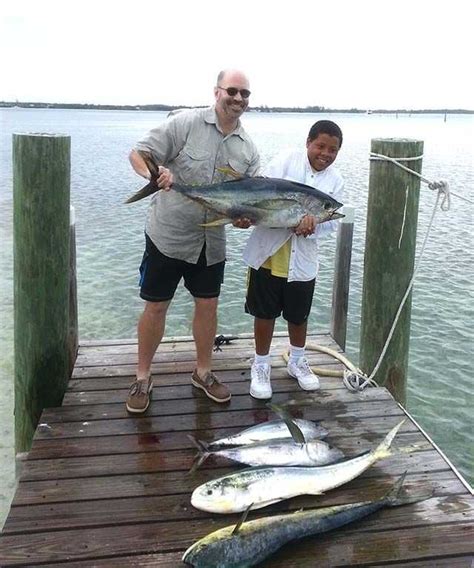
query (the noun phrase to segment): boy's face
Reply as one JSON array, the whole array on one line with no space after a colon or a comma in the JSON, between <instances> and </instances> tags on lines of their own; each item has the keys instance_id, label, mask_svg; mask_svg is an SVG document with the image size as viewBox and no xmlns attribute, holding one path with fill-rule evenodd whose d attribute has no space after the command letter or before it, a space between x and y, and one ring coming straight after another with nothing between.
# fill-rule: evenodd
<instances>
[{"instance_id":1,"label":"boy's face","mask_svg":"<svg viewBox=\"0 0 474 568\"><path fill-rule=\"evenodd\" d=\"M322 171L334 162L337 156L340 146L340 142L338 136L331 136L322 132L315 139L311 141L308 138L306 144L308 159L313 169L317 171Z\"/></svg>"}]
</instances>

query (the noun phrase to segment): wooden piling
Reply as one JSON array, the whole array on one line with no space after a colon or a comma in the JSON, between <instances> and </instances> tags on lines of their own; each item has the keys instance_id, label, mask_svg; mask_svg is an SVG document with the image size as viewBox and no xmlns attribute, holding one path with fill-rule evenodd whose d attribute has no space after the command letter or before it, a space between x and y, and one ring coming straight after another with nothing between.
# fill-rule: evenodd
<instances>
[{"instance_id":1,"label":"wooden piling","mask_svg":"<svg viewBox=\"0 0 474 568\"><path fill-rule=\"evenodd\" d=\"M331 320L331 335L338 345L344 350L346 343L350 275L354 220L354 207L345 206L343 212L345 217L340 220L340 224L338 230L336 249L334 279L333 286Z\"/></svg>"},{"instance_id":2,"label":"wooden piling","mask_svg":"<svg viewBox=\"0 0 474 568\"><path fill-rule=\"evenodd\" d=\"M39 418L44 407L60 406L68 379L69 361L68 353L70 229L69 225L70 173L70 136L42 134L13 134L14 247L14 304L15 424L16 451L20 452L28 450Z\"/></svg>"},{"instance_id":3,"label":"wooden piling","mask_svg":"<svg viewBox=\"0 0 474 568\"><path fill-rule=\"evenodd\" d=\"M361 317L360 368L370 376L375 367L388 336L396 314L413 274L415 257L420 181L418 177L387 161L372 160L370 167L369 189ZM410 331L411 298L410 294L400 315L396 329L384 358L374 378L380 384L386 386L399 402L405 403ZM371 152L394 158L420 174L423 160L407 161L402 159L421 156L423 152L423 142L418 140L398 139L372 139Z\"/></svg>"}]
</instances>

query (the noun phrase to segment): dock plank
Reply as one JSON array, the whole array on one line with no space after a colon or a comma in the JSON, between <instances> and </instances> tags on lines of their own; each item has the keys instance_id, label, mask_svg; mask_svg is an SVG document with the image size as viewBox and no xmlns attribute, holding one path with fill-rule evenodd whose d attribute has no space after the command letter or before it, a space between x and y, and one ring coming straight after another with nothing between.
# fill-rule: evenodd
<instances>
[{"instance_id":1,"label":"dock plank","mask_svg":"<svg viewBox=\"0 0 474 568\"><path fill-rule=\"evenodd\" d=\"M194 346L191 338L170 338L161 345L153 362L154 398L144 416L128 416L123 405L135 370L137 351L136 340L89 341L81 344L77 363L61 408L44 410L28 457L22 465L22 472L11 510L0 537L0 566L6 566L131 567L179 567L184 549L216 528L237 522L240 515L219 516L200 511L190 506L190 494L198 484L243 467L222 458L211 457L191 476L187 474L196 451L188 435L210 441L276 417L264 403L248 397L249 367L253 354L253 338L248 333L216 353L214 368L234 392L230 404L217 405L191 387L189 379L194 365ZM418 426L408 417L397 436L390 456L378 462L356 479L321 496L301 496L249 514L251 519L280 512L336 505L377 498L384 494L399 476L407 471L404 488L408 495L430 495L427 499L410 505L383 510L356 524L288 546L263 563L262 567L367 566L396 566L400 568L431 566L463 568L471 564L473 549L474 500L466 485ZM327 440L351 456L375 447L392 427L408 416L383 387L355 394L347 391L338 377L322 377L322 390L315 394L300 392L295 381L288 378L282 353L289 341L285 334L278 333L272 354L273 403L286 404L294 416L320 421L330 431ZM327 354L311 351L310 363L330 369L342 369L342 365ZM310 337L312 342L341 351L328 334Z\"/></svg>"}]
</instances>

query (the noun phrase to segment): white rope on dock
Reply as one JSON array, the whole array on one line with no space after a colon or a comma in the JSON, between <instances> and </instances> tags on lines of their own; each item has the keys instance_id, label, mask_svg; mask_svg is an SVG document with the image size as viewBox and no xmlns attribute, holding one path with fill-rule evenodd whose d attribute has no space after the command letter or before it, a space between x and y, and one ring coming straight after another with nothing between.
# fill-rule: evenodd
<instances>
[{"instance_id":1,"label":"white rope on dock","mask_svg":"<svg viewBox=\"0 0 474 568\"><path fill-rule=\"evenodd\" d=\"M401 158L395 159L384 155L371 152L370 156L370 160L382 160L391 162L406 171L420 178L420 180L427 184L430 189L438 191L436 200L428 227L424 238L419 256L415 266L413 274L406 291L401 301L382 351L374 368L370 376L363 374L359 375L349 371L344 371L344 384L349 390L356 391L362 390L368 386L375 386L376 384L374 377L378 371L386 353L396 328L401 313L408 297L412 289L426 246L427 241L434 221L434 217L441 199L442 199L440 207L442 211L448 211L450 207L450 191L448 182L444 181L433 182L417 172L400 163L402 161L414 161L422 159L424 155L413 157ZM399 242L399 247L401 240L405 221L405 217L403 220L402 231ZM408 188L407 186L406 199L408 198Z\"/></svg>"}]
</instances>

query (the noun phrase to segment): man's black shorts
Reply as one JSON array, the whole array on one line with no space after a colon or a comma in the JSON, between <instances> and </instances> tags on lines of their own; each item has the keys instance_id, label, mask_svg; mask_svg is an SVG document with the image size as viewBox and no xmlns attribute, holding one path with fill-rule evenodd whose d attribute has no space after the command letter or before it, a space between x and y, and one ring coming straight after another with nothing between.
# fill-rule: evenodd
<instances>
[{"instance_id":1,"label":"man's black shorts","mask_svg":"<svg viewBox=\"0 0 474 568\"><path fill-rule=\"evenodd\" d=\"M286 278L273 276L269 269L261 268L257 271L249 267L247 294L245 306L245 312L261 319L275 319L282 314L285 320L296 325L302 325L308 318L311 308L315 284L315 279L303 282L288 282Z\"/></svg>"},{"instance_id":2,"label":"man's black shorts","mask_svg":"<svg viewBox=\"0 0 474 568\"><path fill-rule=\"evenodd\" d=\"M225 261L210 266L206 265L205 244L196 265L181 260L168 257L160 252L149 237L145 233L146 247L140 267L140 296L143 300L154 302L171 300L181 279L184 278L184 285L195 298L213 298L219 296L222 282L223 282Z\"/></svg>"}]
</instances>

